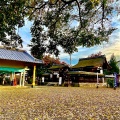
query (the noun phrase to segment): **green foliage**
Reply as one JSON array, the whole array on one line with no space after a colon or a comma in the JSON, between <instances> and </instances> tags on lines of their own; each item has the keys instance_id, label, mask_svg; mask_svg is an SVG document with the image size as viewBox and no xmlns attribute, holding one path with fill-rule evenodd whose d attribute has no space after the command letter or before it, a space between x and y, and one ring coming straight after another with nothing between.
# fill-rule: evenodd
<instances>
[{"instance_id":1,"label":"green foliage","mask_svg":"<svg viewBox=\"0 0 120 120\"><path fill-rule=\"evenodd\" d=\"M34 21L34 23L31 29L32 38L30 46L31 47L31 52L34 56L38 58L42 58L44 53L49 53L58 56L60 51L59 50L58 46L62 47L66 53L71 54L76 51L78 46L82 46L91 47L95 45L98 45L105 41L106 42L108 42L109 36L115 29L110 26L110 21L108 16L110 16L112 12L112 7L108 4L107 4L106 0L101 1L85 0L78 1L76 0L60 0L62 1L56 0L57 1L51 0L48 1L44 0L14 0L16 1L10 0L3 0L5 1L0 1L0 13L1 11L0 18L0 41L4 42L5 44L10 45L14 47L21 45L22 47L22 40L20 36L16 34L16 28L19 27L17 28L24 26L24 21L25 17L29 16L29 19ZM109 27L105 28L105 24L109 24ZM6 38L7 35L10 36L10 40Z\"/></svg>"},{"instance_id":2,"label":"green foliage","mask_svg":"<svg viewBox=\"0 0 120 120\"><path fill-rule=\"evenodd\" d=\"M43 73L47 72L48 70L47 71L48 68L43 65L44 66L38 65L37 64L36 71L36 76L40 78L41 78Z\"/></svg>"},{"instance_id":3,"label":"green foliage","mask_svg":"<svg viewBox=\"0 0 120 120\"><path fill-rule=\"evenodd\" d=\"M60 51L59 50L57 46L61 46L64 50L66 53L71 54L76 51L77 51L77 47L80 46L91 47L95 45L100 45L103 41L108 42L109 36L115 29L110 26L110 27L106 29L105 25L109 22L107 15L111 15L112 10L111 6L108 5L106 1L94 1L83 0L80 2L75 0L71 1L67 1L61 0L63 1L49 2L51 1L45 2L39 2L39 6L42 8L40 9L38 8L39 10L40 15L37 14L38 12L36 8L34 8L35 12L31 15L35 16L36 14L35 20L33 26L31 30L32 36L33 37L31 41L32 42L30 46L32 47L31 52L31 53L35 52L34 53L33 55L37 54L37 56L41 56L46 52L58 56ZM37 3L36 3L35 7L38 7Z\"/></svg>"},{"instance_id":4,"label":"green foliage","mask_svg":"<svg viewBox=\"0 0 120 120\"><path fill-rule=\"evenodd\" d=\"M3 0L3 1L1 0L0 3L0 27L1 25L0 30L0 41L1 41L6 45L10 45L14 47L16 47L20 45L21 47L22 45L22 40L20 36L18 35L17 35L16 31L16 27L18 27L18 28L23 26L24 24L24 14L25 16L24 12L25 13L24 9L25 1L23 0L16 1L10 0ZM11 37L9 39L5 37L7 36Z\"/></svg>"},{"instance_id":5,"label":"green foliage","mask_svg":"<svg viewBox=\"0 0 120 120\"><path fill-rule=\"evenodd\" d=\"M111 70L104 69L103 72L104 75L109 75L109 71Z\"/></svg>"},{"instance_id":6,"label":"green foliage","mask_svg":"<svg viewBox=\"0 0 120 120\"><path fill-rule=\"evenodd\" d=\"M47 68L46 68L41 65L37 65L36 68L36 76L40 78L44 72L45 73L47 70ZM33 74L33 67L29 67L28 76L30 77L29 80L28 80L31 84L32 80L30 78L32 78Z\"/></svg>"},{"instance_id":7,"label":"green foliage","mask_svg":"<svg viewBox=\"0 0 120 120\"><path fill-rule=\"evenodd\" d=\"M65 82L61 85L64 87L68 87L68 82Z\"/></svg>"},{"instance_id":8,"label":"green foliage","mask_svg":"<svg viewBox=\"0 0 120 120\"><path fill-rule=\"evenodd\" d=\"M109 84L109 87L113 88L114 84L114 80L112 79L107 79L107 87Z\"/></svg>"},{"instance_id":9,"label":"green foliage","mask_svg":"<svg viewBox=\"0 0 120 120\"><path fill-rule=\"evenodd\" d=\"M32 84L33 79L29 77L28 80L28 84Z\"/></svg>"},{"instance_id":10,"label":"green foliage","mask_svg":"<svg viewBox=\"0 0 120 120\"><path fill-rule=\"evenodd\" d=\"M44 86L48 84L48 82L41 82L40 86L41 85ZM51 84L51 86L52 86L52 85Z\"/></svg>"},{"instance_id":11,"label":"green foliage","mask_svg":"<svg viewBox=\"0 0 120 120\"><path fill-rule=\"evenodd\" d=\"M80 87L79 83L72 83L72 86L75 87Z\"/></svg>"},{"instance_id":12,"label":"green foliage","mask_svg":"<svg viewBox=\"0 0 120 120\"><path fill-rule=\"evenodd\" d=\"M110 59L109 64L111 67L111 68L108 72L108 74L113 74L115 71L118 75L119 73L119 68L117 64L116 57L115 58L114 54L112 54Z\"/></svg>"}]
</instances>

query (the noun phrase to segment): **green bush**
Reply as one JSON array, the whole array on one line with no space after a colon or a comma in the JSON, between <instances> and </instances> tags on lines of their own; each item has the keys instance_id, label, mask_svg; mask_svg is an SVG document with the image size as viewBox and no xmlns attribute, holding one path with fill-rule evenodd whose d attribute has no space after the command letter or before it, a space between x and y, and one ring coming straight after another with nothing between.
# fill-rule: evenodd
<instances>
[{"instance_id":1,"label":"green bush","mask_svg":"<svg viewBox=\"0 0 120 120\"><path fill-rule=\"evenodd\" d=\"M41 85L44 86L48 84L48 82L41 82ZM53 86L51 85L53 84L49 85L49 86Z\"/></svg>"},{"instance_id":2,"label":"green bush","mask_svg":"<svg viewBox=\"0 0 120 120\"><path fill-rule=\"evenodd\" d=\"M32 84L33 78L28 78L28 84Z\"/></svg>"},{"instance_id":3,"label":"green bush","mask_svg":"<svg viewBox=\"0 0 120 120\"><path fill-rule=\"evenodd\" d=\"M114 80L112 79L107 79L107 87L109 84L109 87L113 88L114 86Z\"/></svg>"},{"instance_id":4,"label":"green bush","mask_svg":"<svg viewBox=\"0 0 120 120\"><path fill-rule=\"evenodd\" d=\"M79 83L72 83L72 86L75 87L80 87Z\"/></svg>"},{"instance_id":5,"label":"green bush","mask_svg":"<svg viewBox=\"0 0 120 120\"><path fill-rule=\"evenodd\" d=\"M65 81L62 86L67 87L68 87L68 82Z\"/></svg>"}]
</instances>

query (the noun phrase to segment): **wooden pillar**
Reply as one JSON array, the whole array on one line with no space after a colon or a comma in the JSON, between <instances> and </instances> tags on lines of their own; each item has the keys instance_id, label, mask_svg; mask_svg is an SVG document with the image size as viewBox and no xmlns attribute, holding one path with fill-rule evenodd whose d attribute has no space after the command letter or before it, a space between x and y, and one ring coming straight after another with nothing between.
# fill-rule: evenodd
<instances>
[{"instance_id":1,"label":"wooden pillar","mask_svg":"<svg viewBox=\"0 0 120 120\"><path fill-rule=\"evenodd\" d=\"M100 73L103 74L103 68L101 68ZM104 85L104 77L102 77L102 81Z\"/></svg>"},{"instance_id":2,"label":"wooden pillar","mask_svg":"<svg viewBox=\"0 0 120 120\"><path fill-rule=\"evenodd\" d=\"M36 65L34 65L33 72L33 76L32 87L36 86L35 85L36 72Z\"/></svg>"},{"instance_id":3,"label":"wooden pillar","mask_svg":"<svg viewBox=\"0 0 120 120\"><path fill-rule=\"evenodd\" d=\"M25 71L24 69L23 76L23 81L22 86L24 86L25 78Z\"/></svg>"},{"instance_id":4,"label":"wooden pillar","mask_svg":"<svg viewBox=\"0 0 120 120\"><path fill-rule=\"evenodd\" d=\"M12 81L14 81L14 73L12 71Z\"/></svg>"},{"instance_id":5,"label":"wooden pillar","mask_svg":"<svg viewBox=\"0 0 120 120\"><path fill-rule=\"evenodd\" d=\"M12 82L12 71L10 74L10 79Z\"/></svg>"},{"instance_id":6,"label":"wooden pillar","mask_svg":"<svg viewBox=\"0 0 120 120\"><path fill-rule=\"evenodd\" d=\"M20 87L22 84L22 71L20 74Z\"/></svg>"}]
</instances>

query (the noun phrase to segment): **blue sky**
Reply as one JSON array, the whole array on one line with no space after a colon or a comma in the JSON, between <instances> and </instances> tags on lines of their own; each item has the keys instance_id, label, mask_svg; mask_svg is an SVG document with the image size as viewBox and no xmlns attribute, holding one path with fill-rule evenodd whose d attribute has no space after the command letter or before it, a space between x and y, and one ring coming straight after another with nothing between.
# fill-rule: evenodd
<instances>
[{"instance_id":1,"label":"blue sky","mask_svg":"<svg viewBox=\"0 0 120 120\"><path fill-rule=\"evenodd\" d=\"M107 60L109 60L111 55L114 53L115 57L116 55L117 60L120 60L120 15L116 16L111 19L112 21L112 26L119 28L111 34L110 38L108 43L103 43L103 44L99 46L95 46L90 48L82 47L78 47L78 52L73 53L71 57L72 59L72 65L78 64L77 63L79 59L79 58L83 58L87 57L92 54L99 53L97 52L101 51L103 55L104 53L106 56ZM30 53L29 49L28 44L30 44L31 37L30 30L31 25L32 27L32 22L31 22L27 20L25 22L25 26L19 29L18 31L23 40L23 49L24 49ZM62 49L60 47L60 50L61 52L59 56L60 60L65 62L69 64L70 62L70 56L68 54L64 53Z\"/></svg>"}]
</instances>

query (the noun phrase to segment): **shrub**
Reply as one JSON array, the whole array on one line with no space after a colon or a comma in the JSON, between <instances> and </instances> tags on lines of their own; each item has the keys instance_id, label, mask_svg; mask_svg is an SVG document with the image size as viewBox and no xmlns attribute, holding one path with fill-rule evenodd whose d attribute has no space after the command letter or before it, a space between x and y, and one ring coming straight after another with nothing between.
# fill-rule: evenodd
<instances>
[{"instance_id":1,"label":"shrub","mask_svg":"<svg viewBox=\"0 0 120 120\"><path fill-rule=\"evenodd\" d=\"M65 81L62 86L67 87L68 87L68 82Z\"/></svg>"},{"instance_id":2,"label":"shrub","mask_svg":"<svg viewBox=\"0 0 120 120\"><path fill-rule=\"evenodd\" d=\"M52 86L52 84L48 85L48 82L41 82L40 86L41 85L46 86L44 85Z\"/></svg>"},{"instance_id":3,"label":"shrub","mask_svg":"<svg viewBox=\"0 0 120 120\"><path fill-rule=\"evenodd\" d=\"M80 87L79 83L72 83L72 86L75 87Z\"/></svg>"},{"instance_id":4,"label":"shrub","mask_svg":"<svg viewBox=\"0 0 120 120\"><path fill-rule=\"evenodd\" d=\"M32 84L33 78L28 78L28 84Z\"/></svg>"},{"instance_id":5,"label":"shrub","mask_svg":"<svg viewBox=\"0 0 120 120\"><path fill-rule=\"evenodd\" d=\"M113 88L114 86L114 80L112 79L107 79L107 87L109 84L109 87Z\"/></svg>"}]
</instances>

